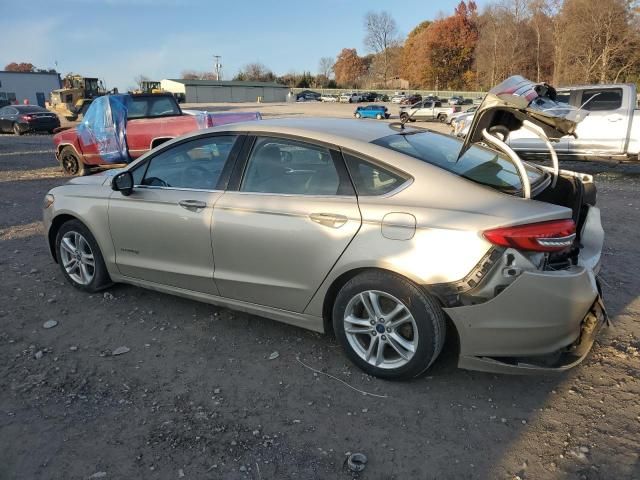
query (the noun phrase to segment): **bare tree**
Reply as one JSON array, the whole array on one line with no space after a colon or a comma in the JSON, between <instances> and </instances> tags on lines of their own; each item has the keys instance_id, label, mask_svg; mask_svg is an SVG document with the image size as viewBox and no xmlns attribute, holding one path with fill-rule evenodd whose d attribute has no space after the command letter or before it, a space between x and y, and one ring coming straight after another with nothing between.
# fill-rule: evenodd
<instances>
[{"instance_id":1,"label":"bare tree","mask_svg":"<svg viewBox=\"0 0 640 480\"><path fill-rule=\"evenodd\" d=\"M246 65L239 71L234 80L248 81L255 81L272 82L276 80L276 76L270 69L260 62L255 62Z\"/></svg>"},{"instance_id":2,"label":"bare tree","mask_svg":"<svg viewBox=\"0 0 640 480\"><path fill-rule=\"evenodd\" d=\"M330 78L333 72L334 66L334 59L331 57L322 57L319 62L318 73L322 75L328 79Z\"/></svg>"},{"instance_id":3,"label":"bare tree","mask_svg":"<svg viewBox=\"0 0 640 480\"><path fill-rule=\"evenodd\" d=\"M385 11L378 13L371 11L366 14L364 20L366 35L364 41L366 48L382 57L381 67L384 84L386 85L391 61L391 56L390 47L399 45L397 25L395 21L389 13Z\"/></svg>"},{"instance_id":4,"label":"bare tree","mask_svg":"<svg viewBox=\"0 0 640 480\"><path fill-rule=\"evenodd\" d=\"M142 89L142 86L143 82L147 82L150 81L150 78L145 75L141 74L138 74L134 79L139 89Z\"/></svg>"}]
</instances>

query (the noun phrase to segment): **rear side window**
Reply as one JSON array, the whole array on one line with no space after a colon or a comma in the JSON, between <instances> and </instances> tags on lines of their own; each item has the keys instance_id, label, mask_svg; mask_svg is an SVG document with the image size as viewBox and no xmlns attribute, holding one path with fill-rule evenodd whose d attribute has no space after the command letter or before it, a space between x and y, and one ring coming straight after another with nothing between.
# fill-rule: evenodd
<instances>
[{"instance_id":1,"label":"rear side window","mask_svg":"<svg viewBox=\"0 0 640 480\"><path fill-rule=\"evenodd\" d=\"M516 193L522 189L521 181L516 167L509 158L494 150L473 145L458 159L463 142L454 137L427 132L411 132L402 134L396 134L377 139L372 143L410 156L442 168L450 172L475 182L489 186L508 193ZM542 171L526 163L525 167L532 187L545 178Z\"/></svg>"},{"instance_id":2,"label":"rear side window","mask_svg":"<svg viewBox=\"0 0 640 480\"><path fill-rule=\"evenodd\" d=\"M338 168L330 152L327 148L293 140L276 138L263 137L258 138L254 146L247 165L241 187L241 191L260 193L297 195L317 195L326 196L343 194L348 179L342 179ZM343 177L347 177L345 171Z\"/></svg>"},{"instance_id":3,"label":"rear side window","mask_svg":"<svg viewBox=\"0 0 640 480\"><path fill-rule=\"evenodd\" d=\"M399 174L370 162L347 153L345 153L344 158L358 196L377 196L386 194L394 190L407 181L407 178Z\"/></svg>"},{"instance_id":4,"label":"rear side window","mask_svg":"<svg viewBox=\"0 0 640 480\"><path fill-rule=\"evenodd\" d=\"M599 90L587 90L583 91L581 100L582 108L589 111L599 111L614 110L620 108L622 105L622 89L603 89Z\"/></svg>"}]
</instances>

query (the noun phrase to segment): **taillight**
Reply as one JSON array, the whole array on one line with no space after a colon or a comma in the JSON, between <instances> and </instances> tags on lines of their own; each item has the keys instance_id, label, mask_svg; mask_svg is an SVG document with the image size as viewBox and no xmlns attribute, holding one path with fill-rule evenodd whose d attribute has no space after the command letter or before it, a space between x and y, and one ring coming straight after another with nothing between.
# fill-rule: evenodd
<instances>
[{"instance_id":1,"label":"taillight","mask_svg":"<svg viewBox=\"0 0 640 480\"><path fill-rule=\"evenodd\" d=\"M33 117L30 115L21 115L21 119L25 121L28 121L32 120Z\"/></svg>"},{"instance_id":2,"label":"taillight","mask_svg":"<svg viewBox=\"0 0 640 480\"><path fill-rule=\"evenodd\" d=\"M522 225L510 227L503 227L490 230L483 232L483 236L492 244L522 250L544 252L551 252L564 250L572 245L576 235L576 229L574 221L570 219L567 219Z\"/></svg>"}]
</instances>

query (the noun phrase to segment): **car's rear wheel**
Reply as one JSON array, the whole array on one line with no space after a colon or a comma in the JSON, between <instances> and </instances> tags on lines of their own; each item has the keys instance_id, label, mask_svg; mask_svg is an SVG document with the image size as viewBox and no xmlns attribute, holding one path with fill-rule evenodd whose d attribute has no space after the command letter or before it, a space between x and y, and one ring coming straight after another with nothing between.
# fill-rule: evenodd
<instances>
[{"instance_id":1,"label":"car's rear wheel","mask_svg":"<svg viewBox=\"0 0 640 480\"><path fill-rule=\"evenodd\" d=\"M359 119L361 118L361 114L358 112L355 113L355 118Z\"/></svg>"},{"instance_id":2,"label":"car's rear wheel","mask_svg":"<svg viewBox=\"0 0 640 480\"><path fill-rule=\"evenodd\" d=\"M55 245L58 262L65 277L75 288L89 292L96 292L111 284L111 280L107 271L101 252L95 239L87 227L81 222L77 220L70 220L63 224L57 232Z\"/></svg>"},{"instance_id":3,"label":"car's rear wheel","mask_svg":"<svg viewBox=\"0 0 640 480\"><path fill-rule=\"evenodd\" d=\"M61 150L59 157L61 165L65 173L69 175L76 176L81 176L85 175L86 171L85 165L82 160L71 147L67 146Z\"/></svg>"},{"instance_id":4,"label":"car's rear wheel","mask_svg":"<svg viewBox=\"0 0 640 480\"><path fill-rule=\"evenodd\" d=\"M15 135L20 136L24 133L21 129L18 123L13 123L13 128L12 128Z\"/></svg>"},{"instance_id":5,"label":"car's rear wheel","mask_svg":"<svg viewBox=\"0 0 640 480\"><path fill-rule=\"evenodd\" d=\"M401 112L400 117L401 120L406 122L408 120L409 116L407 113L402 113Z\"/></svg>"},{"instance_id":6,"label":"car's rear wheel","mask_svg":"<svg viewBox=\"0 0 640 480\"><path fill-rule=\"evenodd\" d=\"M438 120L442 123L446 122L446 115L441 115L443 114L437 116Z\"/></svg>"},{"instance_id":7,"label":"car's rear wheel","mask_svg":"<svg viewBox=\"0 0 640 480\"><path fill-rule=\"evenodd\" d=\"M376 119L381 120L382 120L383 116L381 114L377 114L376 117Z\"/></svg>"},{"instance_id":8,"label":"car's rear wheel","mask_svg":"<svg viewBox=\"0 0 640 480\"><path fill-rule=\"evenodd\" d=\"M407 279L388 272L378 271L369 271L356 276L345 284L337 295L333 309L333 325L337 338L352 361L368 374L387 379L401 379L412 378L421 374L434 362L443 347L445 336L445 314L435 300Z\"/></svg>"}]
</instances>

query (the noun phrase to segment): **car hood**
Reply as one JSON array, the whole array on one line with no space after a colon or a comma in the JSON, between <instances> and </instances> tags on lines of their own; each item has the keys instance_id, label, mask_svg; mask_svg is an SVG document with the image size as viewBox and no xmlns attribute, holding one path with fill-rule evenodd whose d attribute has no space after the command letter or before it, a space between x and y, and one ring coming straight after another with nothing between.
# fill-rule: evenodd
<instances>
[{"instance_id":1,"label":"car hood","mask_svg":"<svg viewBox=\"0 0 640 480\"><path fill-rule=\"evenodd\" d=\"M123 168L119 168L115 169L111 169L90 175L86 176L75 177L71 179L66 183L69 185L103 185L111 181L111 178L120 172L124 170Z\"/></svg>"},{"instance_id":2,"label":"car hood","mask_svg":"<svg viewBox=\"0 0 640 480\"><path fill-rule=\"evenodd\" d=\"M576 125L589 113L564 103L556 102L556 89L545 83L537 84L521 76L517 75L509 78L490 90L476 111L461 153L467 150L471 144L478 142L483 139L482 130L489 130L494 127L504 127L511 131L520 129L524 120L528 120L543 129L547 136L551 139L557 139L566 135L575 135Z\"/></svg>"}]
</instances>

